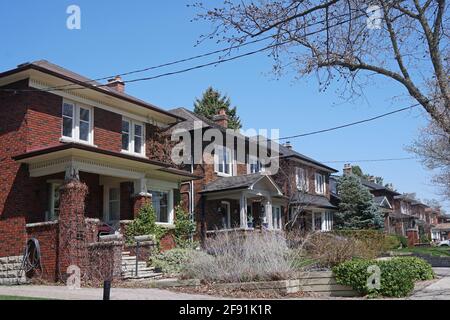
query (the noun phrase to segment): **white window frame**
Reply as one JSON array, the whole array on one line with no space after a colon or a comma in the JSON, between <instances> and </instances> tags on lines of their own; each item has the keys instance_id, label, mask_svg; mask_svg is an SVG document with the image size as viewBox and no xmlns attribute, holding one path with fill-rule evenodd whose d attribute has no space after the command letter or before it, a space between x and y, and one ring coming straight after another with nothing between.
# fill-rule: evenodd
<instances>
[{"instance_id":1,"label":"white window frame","mask_svg":"<svg viewBox=\"0 0 450 320\"><path fill-rule=\"evenodd\" d=\"M281 206L272 206L272 226L274 230L281 230L282 228L282 215Z\"/></svg>"},{"instance_id":2,"label":"white window frame","mask_svg":"<svg viewBox=\"0 0 450 320\"><path fill-rule=\"evenodd\" d=\"M61 116L61 141L70 142L75 142L85 144L93 145L94 135L93 131L94 115L94 108L90 106L83 104L77 103L73 101L64 99L61 108L62 111ZM64 133L63 126L64 128L63 119L65 117L63 114L64 105L69 104L73 106L72 124L71 137L67 136L64 136ZM88 140L80 140L80 123L81 122L80 115L80 110L81 108L89 111L89 125Z\"/></svg>"},{"instance_id":3,"label":"white window frame","mask_svg":"<svg viewBox=\"0 0 450 320\"><path fill-rule=\"evenodd\" d=\"M168 222L162 222L156 221L156 224L164 226L172 226L174 223L174 194L173 189L164 188L158 187L154 187L150 186L147 192L150 194L153 192L158 192L167 193L168 195L168 202L167 206L168 216ZM152 198L152 204L153 202L153 196Z\"/></svg>"},{"instance_id":4,"label":"white window frame","mask_svg":"<svg viewBox=\"0 0 450 320\"><path fill-rule=\"evenodd\" d=\"M145 156L146 152L146 144L145 140L146 134L145 129L145 125L143 122L137 121L133 119L122 117L121 127L122 127L122 122L128 122L129 126L129 130L128 135L129 136L128 143L129 150L123 149L121 149L121 152L133 155L144 156ZM135 125L138 125L142 127L142 135L141 152L139 153L135 152ZM122 129L121 130L121 135L123 134ZM122 141L121 139L121 143L122 145Z\"/></svg>"},{"instance_id":5,"label":"white window frame","mask_svg":"<svg viewBox=\"0 0 450 320\"><path fill-rule=\"evenodd\" d=\"M49 184L50 192L48 199L49 199L49 210L46 214L45 220L48 221L53 221L58 219L58 217L55 213L55 209L54 205L55 199L55 188L60 187L63 183L59 181L48 181L47 183Z\"/></svg>"},{"instance_id":6,"label":"white window frame","mask_svg":"<svg viewBox=\"0 0 450 320\"><path fill-rule=\"evenodd\" d=\"M295 176L296 186L298 190L308 192L309 190L309 181L307 171L305 168L300 167L296 167L295 170Z\"/></svg>"},{"instance_id":7,"label":"white window frame","mask_svg":"<svg viewBox=\"0 0 450 320\"><path fill-rule=\"evenodd\" d=\"M248 155L247 168L247 172L248 174L264 172L265 170L260 160L256 156L252 155ZM253 173L251 169L252 165L259 165L259 171L254 172Z\"/></svg>"},{"instance_id":8,"label":"white window frame","mask_svg":"<svg viewBox=\"0 0 450 320\"><path fill-rule=\"evenodd\" d=\"M226 177L233 176L234 170L234 159L233 152L231 149L224 146L217 146L215 147L214 160L214 169L216 174L220 176L224 176ZM229 162L227 165L225 162L223 163L224 172L226 164L229 168L229 173L227 173L219 171L219 152L223 152L224 150L228 152L229 152Z\"/></svg>"},{"instance_id":9,"label":"white window frame","mask_svg":"<svg viewBox=\"0 0 450 320\"><path fill-rule=\"evenodd\" d=\"M316 172L315 175L315 190L316 194L320 194L322 195L326 193L326 180L325 175ZM323 181L318 181L321 180Z\"/></svg>"}]
</instances>

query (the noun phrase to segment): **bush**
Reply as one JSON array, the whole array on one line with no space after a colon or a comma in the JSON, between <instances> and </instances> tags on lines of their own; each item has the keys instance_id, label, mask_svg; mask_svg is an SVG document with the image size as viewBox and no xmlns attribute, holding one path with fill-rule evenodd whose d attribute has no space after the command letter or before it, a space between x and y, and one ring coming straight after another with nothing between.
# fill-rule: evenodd
<instances>
[{"instance_id":1,"label":"bush","mask_svg":"<svg viewBox=\"0 0 450 320\"><path fill-rule=\"evenodd\" d=\"M408 247L408 239L404 236L396 235L396 236L400 242L403 249L404 248Z\"/></svg>"},{"instance_id":2,"label":"bush","mask_svg":"<svg viewBox=\"0 0 450 320\"><path fill-rule=\"evenodd\" d=\"M373 297L379 296L396 297L404 297L410 294L413 290L415 281L432 279L434 276L431 266L423 260L418 258L402 257L385 261L365 260L354 260L345 262L334 268L333 269L338 284L350 286L355 290L363 294ZM380 285L380 289L372 288L368 288L367 284L368 280L371 275L368 271L368 267L373 265L379 266L381 272Z\"/></svg>"},{"instance_id":3,"label":"bush","mask_svg":"<svg viewBox=\"0 0 450 320\"><path fill-rule=\"evenodd\" d=\"M176 217L175 222L175 227L174 234L175 240L177 247L182 248L194 248L197 244L192 242L191 238L194 232L196 227L195 223L191 219L189 213L185 212L180 205L175 208Z\"/></svg>"},{"instance_id":4,"label":"bush","mask_svg":"<svg viewBox=\"0 0 450 320\"><path fill-rule=\"evenodd\" d=\"M233 282L266 281L286 279L292 278L295 273L293 258L283 235L271 232L255 233L249 233L245 234L237 232L231 232L229 233L220 233L214 238L207 239L205 243L205 250L207 254L194 253L193 258L189 260L184 271L184 276L190 278L198 278L207 282Z\"/></svg>"},{"instance_id":5,"label":"bush","mask_svg":"<svg viewBox=\"0 0 450 320\"><path fill-rule=\"evenodd\" d=\"M388 235L385 237L384 246L384 251L386 251L398 249L402 247L402 243L397 235Z\"/></svg>"},{"instance_id":6,"label":"bush","mask_svg":"<svg viewBox=\"0 0 450 320\"><path fill-rule=\"evenodd\" d=\"M182 272L184 267L188 262L192 255L192 251L193 250L189 249L176 248L171 250L160 253L154 256L150 257L150 265L161 270L164 273L168 275L177 275Z\"/></svg>"},{"instance_id":7,"label":"bush","mask_svg":"<svg viewBox=\"0 0 450 320\"><path fill-rule=\"evenodd\" d=\"M386 234L381 231L375 230L337 230L332 233L338 235L353 239L362 243L364 248L364 256L374 258L380 256L385 250L385 240Z\"/></svg>"},{"instance_id":8,"label":"bush","mask_svg":"<svg viewBox=\"0 0 450 320\"><path fill-rule=\"evenodd\" d=\"M133 243L136 236L149 235L153 235L158 244L162 237L165 233L165 229L160 226L156 225L156 214L154 209L151 204L145 203L140 209L137 217L126 227L125 234L125 238L127 243Z\"/></svg>"}]
</instances>

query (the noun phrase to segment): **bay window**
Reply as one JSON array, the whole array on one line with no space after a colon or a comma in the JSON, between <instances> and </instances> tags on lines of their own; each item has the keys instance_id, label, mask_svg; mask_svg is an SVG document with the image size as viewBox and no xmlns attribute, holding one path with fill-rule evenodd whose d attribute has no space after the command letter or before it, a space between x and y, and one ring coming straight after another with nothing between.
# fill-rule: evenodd
<instances>
[{"instance_id":1,"label":"bay window","mask_svg":"<svg viewBox=\"0 0 450 320\"><path fill-rule=\"evenodd\" d=\"M149 190L152 196L152 205L155 211L156 215L156 222L169 224L173 223L173 190Z\"/></svg>"},{"instance_id":2,"label":"bay window","mask_svg":"<svg viewBox=\"0 0 450 320\"><path fill-rule=\"evenodd\" d=\"M62 108L62 137L67 138L71 140L89 143L93 144L93 138L92 134L93 126L93 121L92 108L69 101L64 101Z\"/></svg>"},{"instance_id":3,"label":"bay window","mask_svg":"<svg viewBox=\"0 0 450 320\"><path fill-rule=\"evenodd\" d=\"M142 123L130 119L122 118L122 151L131 153L136 154L143 155L145 154L144 141L144 127Z\"/></svg>"}]
</instances>

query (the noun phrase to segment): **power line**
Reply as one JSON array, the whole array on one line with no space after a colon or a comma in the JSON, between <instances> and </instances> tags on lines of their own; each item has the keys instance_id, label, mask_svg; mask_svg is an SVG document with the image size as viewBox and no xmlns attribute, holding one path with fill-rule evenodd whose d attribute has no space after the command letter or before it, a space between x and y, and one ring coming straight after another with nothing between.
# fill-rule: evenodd
<instances>
[{"instance_id":1,"label":"power line","mask_svg":"<svg viewBox=\"0 0 450 320\"><path fill-rule=\"evenodd\" d=\"M414 157L404 157L402 158L388 158L376 159L372 159L352 160L341 160L323 161L320 162L324 163L349 163L368 162L377 162L396 161L409 160L418 159Z\"/></svg>"},{"instance_id":2,"label":"power line","mask_svg":"<svg viewBox=\"0 0 450 320\"><path fill-rule=\"evenodd\" d=\"M405 111L411 109L420 105L420 103L416 103L407 107L402 108L389 112L382 114L369 118L341 125L329 128L305 133L301 134L284 137L279 138L276 140L286 140L301 137L313 135L322 133L336 130L352 126L368 122L376 120L393 114Z\"/></svg>"},{"instance_id":3,"label":"power line","mask_svg":"<svg viewBox=\"0 0 450 320\"><path fill-rule=\"evenodd\" d=\"M194 70L234 60L259 53L266 50L291 42L288 40L283 42L274 44L252 51L232 57L224 59L220 59L209 63L199 65L192 67L171 72L163 73L155 76L139 78L123 81L125 83L131 83L151 80L167 76L183 73ZM258 39L245 43L196 56L175 61L159 65L146 68L123 73L117 75L129 75L176 64L223 52L258 42L270 39L275 36L271 35L266 37ZM59 91L64 88L76 85L86 84L87 85L98 80L102 80L111 78L115 76L109 76L107 77L99 78L92 80L85 81L80 84L70 84L40 89L0 89L2 91L22 92L27 91L44 91L48 92L53 91ZM310 36L327 30L329 28L335 27L361 17L366 16L366 14L361 14L339 22L337 23L318 30L303 34L302 37ZM318 21L312 24L303 26L296 29L294 31L325 22L326 20ZM64 89L67 90L75 90L88 89L81 86L79 87ZM90 85L90 87L104 87L108 84L101 84L99 85ZM346 14L336 16L332 18L337 18L348 15ZM285 34L293 31L286 31Z\"/></svg>"}]
</instances>

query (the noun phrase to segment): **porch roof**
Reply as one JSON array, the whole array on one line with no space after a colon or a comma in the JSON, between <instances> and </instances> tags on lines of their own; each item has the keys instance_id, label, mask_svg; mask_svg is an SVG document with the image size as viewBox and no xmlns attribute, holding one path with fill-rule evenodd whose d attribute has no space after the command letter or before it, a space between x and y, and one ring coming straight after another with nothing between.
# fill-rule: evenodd
<instances>
[{"instance_id":1,"label":"porch roof","mask_svg":"<svg viewBox=\"0 0 450 320\"><path fill-rule=\"evenodd\" d=\"M282 196L283 194L281 190L277 185L268 175L260 173L253 173L255 174L250 174L238 176L225 177L221 177L216 180L205 185L204 189L199 193L210 193L224 191L244 189L251 189L259 182L264 179L265 179L272 185L278 196Z\"/></svg>"},{"instance_id":2,"label":"porch roof","mask_svg":"<svg viewBox=\"0 0 450 320\"><path fill-rule=\"evenodd\" d=\"M450 223L441 223L443 224L439 224L434 227L433 230L446 231L450 231Z\"/></svg>"},{"instance_id":3,"label":"porch roof","mask_svg":"<svg viewBox=\"0 0 450 320\"><path fill-rule=\"evenodd\" d=\"M58 145L46 148L32 151L12 157L16 161L29 164L34 164L42 162L55 160L70 157L80 157L88 159L93 159L120 167L131 168L145 172L151 170L158 175L167 175L182 181L188 181L202 178L186 171L171 167L170 164L155 160L102 149L93 146L76 143L65 143Z\"/></svg>"},{"instance_id":4,"label":"porch roof","mask_svg":"<svg viewBox=\"0 0 450 320\"><path fill-rule=\"evenodd\" d=\"M319 195L315 195L304 193L297 193L297 194L291 203L294 204L299 204L304 205L308 207L324 208L333 209L337 209L337 207L330 203L329 199L324 196Z\"/></svg>"}]
</instances>

